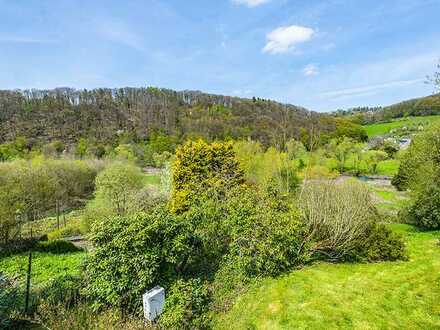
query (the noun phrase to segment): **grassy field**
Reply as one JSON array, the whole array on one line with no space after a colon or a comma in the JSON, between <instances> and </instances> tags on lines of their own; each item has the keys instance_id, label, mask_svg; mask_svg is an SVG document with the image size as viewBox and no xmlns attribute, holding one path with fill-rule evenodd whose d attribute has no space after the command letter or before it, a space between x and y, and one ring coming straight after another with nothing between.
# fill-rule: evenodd
<instances>
[{"instance_id":1,"label":"grassy field","mask_svg":"<svg viewBox=\"0 0 440 330\"><path fill-rule=\"evenodd\" d=\"M399 211L403 208L408 205L409 201L409 197L408 192L400 192L396 190L393 186L382 186L370 184L369 185L373 195L373 201L380 212L385 215L397 215Z\"/></svg>"},{"instance_id":2,"label":"grassy field","mask_svg":"<svg viewBox=\"0 0 440 330\"><path fill-rule=\"evenodd\" d=\"M37 285L44 284L54 278L66 275L75 275L79 274L81 265L85 258L86 253L80 252L65 254L37 253L33 253L32 272L32 285ZM26 253L0 259L0 272L1 272L12 278L18 278L20 283L24 283L26 276L28 261L28 254Z\"/></svg>"},{"instance_id":3,"label":"grassy field","mask_svg":"<svg viewBox=\"0 0 440 330\"><path fill-rule=\"evenodd\" d=\"M397 174L400 165L400 161L395 159L389 159L391 160L386 160L378 163L377 170L378 175L389 176L393 176Z\"/></svg>"},{"instance_id":4,"label":"grassy field","mask_svg":"<svg viewBox=\"0 0 440 330\"><path fill-rule=\"evenodd\" d=\"M238 299L231 311L219 317L216 323L217 329L385 329L440 329L440 247L438 243L440 232L417 232L413 227L406 225L392 225L393 229L403 234L406 238L410 257L409 261L401 262L389 262L373 264L338 264L320 263L291 273L281 278L263 280L260 284Z\"/></svg>"},{"instance_id":5,"label":"grassy field","mask_svg":"<svg viewBox=\"0 0 440 330\"><path fill-rule=\"evenodd\" d=\"M388 133L393 129L400 128L406 126L416 126L421 125L425 126L431 124L435 122L440 122L440 116L425 116L421 117L410 117L394 120L390 122L386 123L381 123L363 126L366 130L369 137L373 137L381 135L384 135Z\"/></svg>"},{"instance_id":6,"label":"grassy field","mask_svg":"<svg viewBox=\"0 0 440 330\"><path fill-rule=\"evenodd\" d=\"M147 185L154 185L156 186L160 184L161 177L160 179L160 174L145 174L144 179L144 183Z\"/></svg>"}]
</instances>

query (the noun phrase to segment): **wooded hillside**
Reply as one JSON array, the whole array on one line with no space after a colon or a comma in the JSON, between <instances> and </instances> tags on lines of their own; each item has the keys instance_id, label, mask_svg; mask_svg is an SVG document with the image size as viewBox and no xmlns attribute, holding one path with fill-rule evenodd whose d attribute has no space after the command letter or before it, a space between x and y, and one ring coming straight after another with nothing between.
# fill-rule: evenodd
<instances>
[{"instance_id":1,"label":"wooded hillside","mask_svg":"<svg viewBox=\"0 0 440 330\"><path fill-rule=\"evenodd\" d=\"M281 104L273 101L257 99L247 99L225 96L206 94L194 91L182 91L178 92L166 89L148 88L134 88L79 90L67 88L60 88L52 90L30 90L0 91L0 142L12 141L17 137L24 137L31 143L60 140L68 144L77 142L81 137L104 143L111 143L121 135L125 136L135 141L146 139L153 132L160 132L184 139L194 137L202 137L208 140L235 138L250 138L261 141L265 145L274 145L283 146L286 141L292 138L307 140L309 136L318 136L330 134L337 129L337 120L327 115L322 115L297 106Z\"/></svg>"},{"instance_id":2,"label":"wooded hillside","mask_svg":"<svg viewBox=\"0 0 440 330\"><path fill-rule=\"evenodd\" d=\"M368 107L363 107L355 108L344 111L338 111L335 113L339 116L348 117L360 124L369 124L389 121L393 119L414 116L423 116L440 115L440 94L436 94L425 97L408 100L384 107L376 107L372 108Z\"/></svg>"}]
</instances>

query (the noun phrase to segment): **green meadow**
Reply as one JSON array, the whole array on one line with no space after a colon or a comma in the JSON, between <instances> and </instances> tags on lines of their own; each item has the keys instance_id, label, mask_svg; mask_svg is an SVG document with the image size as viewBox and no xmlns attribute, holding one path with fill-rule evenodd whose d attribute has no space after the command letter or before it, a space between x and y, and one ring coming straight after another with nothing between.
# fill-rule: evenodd
<instances>
[{"instance_id":1,"label":"green meadow","mask_svg":"<svg viewBox=\"0 0 440 330\"><path fill-rule=\"evenodd\" d=\"M371 264L343 264L321 263L312 265L275 279L271 278L263 280L252 288L244 295L238 298L234 306L229 312L218 317L216 324L217 329L433 329L440 329L440 248L439 244L440 232L419 232L411 225L391 225L393 230L402 234L405 238L409 254L409 261L375 263Z\"/></svg>"},{"instance_id":2,"label":"green meadow","mask_svg":"<svg viewBox=\"0 0 440 330\"><path fill-rule=\"evenodd\" d=\"M366 130L369 137L373 137L388 134L391 130L401 128L405 126L417 126L421 125L425 126L440 121L440 116L435 116L410 117L398 119L385 123L380 123L363 126Z\"/></svg>"}]
</instances>

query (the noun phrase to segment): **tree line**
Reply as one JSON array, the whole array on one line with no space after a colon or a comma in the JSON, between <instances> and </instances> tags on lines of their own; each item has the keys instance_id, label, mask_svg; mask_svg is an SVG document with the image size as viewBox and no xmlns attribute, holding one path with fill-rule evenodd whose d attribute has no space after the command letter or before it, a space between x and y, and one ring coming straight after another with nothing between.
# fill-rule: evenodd
<instances>
[{"instance_id":1,"label":"tree line","mask_svg":"<svg viewBox=\"0 0 440 330\"><path fill-rule=\"evenodd\" d=\"M82 137L96 144L113 144L122 138L136 142L148 139L154 132L176 137L180 141L196 138L202 138L208 141L249 138L259 141L266 146L272 145L283 148L286 142L293 138L300 140L309 147L318 141L334 134L341 127L349 124L335 120L332 116L316 113L299 107L256 98L250 99L208 94L191 91L176 91L148 87L150 88L133 88L78 90L67 88L59 88L52 90L28 90L0 91L0 143L13 141L19 137L25 137L29 146L39 143L45 143L58 140L68 145L77 144Z\"/></svg>"}]
</instances>

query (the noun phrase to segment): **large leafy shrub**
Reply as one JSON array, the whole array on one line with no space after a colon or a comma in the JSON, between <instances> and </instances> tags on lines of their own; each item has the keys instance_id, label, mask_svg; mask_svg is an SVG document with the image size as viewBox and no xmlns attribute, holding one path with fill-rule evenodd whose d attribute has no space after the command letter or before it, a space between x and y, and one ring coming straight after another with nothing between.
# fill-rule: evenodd
<instances>
[{"instance_id":1,"label":"large leafy shrub","mask_svg":"<svg viewBox=\"0 0 440 330\"><path fill-rule=\"evenodd\" d=\"M440 229L440 185L435 182L428 186L416 196L414 202L407 211L407 215L409 218L410 222L415 224L421 228L431 230L435 230Z\"/></svg>"},{"instance_id":2,"label":"large leafy shrub","mask_svg":"<svg viewBox=\"0 0 440 330\"><path fill-rule=\"evenodd\" d=\"M234 192L225 206L227 218L226 224L230 231L228 253L224 259L224 264L228 264L237 269L248 277L263 276L275 276L307 261L306 249L303 240L304 228L297 209L281 200L278 195L260 194L250 189L241 189Z\"/></svg>"},{"instance_id":3,"label":"large leafy shrub","mask_svg":"<svg viewBox=\"0 0 440 330\"><path fill-rule=\"evenodd\" d=\"M191 141L176 149L176 156L173 165L171 208L173 212L178 213L186 211L191 205L196 195L200 192L213 187L232 187L243 183L243 174L236 159L232 143L226 143L216 142L209 144L201 140L194 142Z\"/></svg>"},{"instance_id":4,"label":"large leafy shrub","mask_svg":"<svg viewBox=\"0 0 440 330\"><path fill-rule=\"evenodd\" d=\"M196 329L207 328L208 319L205 315L209 309L210 295L207 284L198 279L183 280L179 279L171 286L167 293L164 312L160 317L160 326L166 329Z\"/></svg>"},{"instance_id":5,"label":"large leafy shrub","mask_svg":"<svg viewBox=\"0 0 440 330\"><path fill-rule=\"evenodd\" d=\"M259 276L276 275L300 265L307 261L307 248L303 241L303 227L296 209L277 196L264 193L248 187L241 186L231 189L212 188L196 196L190 209L179 215L172 213L163 204L147 212L133 216L116 217L96 222L93 227L91 238L95 246L95 250L88 260L86 268L86 278L87 286L85 292L95 303L97 307L105 305L123 307L128 311L139 312L141 303L140 296L148 289L156 285L164 286L167 290L183 291L196 296L183 301L176 298L175 302L176 308L168 312L165 322L169 325L183 319L190 324L199 318L200 309L198 299L202 299L199 294L198 282L176 283L177 278L212 280L220 269L231 272L233 281L236 277L245 282ZM182 306L192 306L193 312L187 315Z\"/></svg>"},{"instance_id":6,"label":"large leafy shrub","mask_svg":"<svg viewBox=\"0 0 440 330\"><path fill-rule=\"evenodd\" d=\"M194 224L194 234L198 236L200 261L196 264L199 269L208 270L213 267L224 267L229 264L247 277L277 275L295 266L303 264L307 259L303 239L304 227L300 219L299 213L295 207L289 204L278 195L276 188L268 193L259 191L249 187L243 186L225 191L211 190L199 196L196 203L184 215L188 222Z\"/></svg>"},{"instance_id":7,"label":"large leafy shrub","mask_svg":"<svg viewBox=\"0 0 440 330\"><path fill-rule=\"evenodd\" d=\"M410 146L403 156L400 165L399 170L392 183L400 190L404 190L409 189L413 191L418 191L422 190L434 180L440 174L440 125L438 124L432 126L427 130L421 133L414 138Z\"/></svg>"},{"instance_id":8,"label":"large leafy shrub","mask_svg":"<svg viewBox=\"0 0 440 330\"><path fill-rule=\"evenodd\" d=\"M390 229L384 225L378 224L370 225L364 235L364 239L358 241L358 243L354 250L347 256L347 260L356 261L367 262L390 261L403 260L407 259L404 242L401 236L395 233Z\"/></svg>"},{"instance_id":9,"label":"large leafy shrub","mask_svg":"<svg viewBox=\"0 0 440 330\"><path fill-rule=\"evenodd\" d=\"M170 213L164 205L160 205L148 213L142 213L135 216L115 217L95 223L92 227L91 239L96 248L88 260L86 267L87 281L86 294L95 301L97 307L107 305L123 307L128 311L139 312L141 304L141 295L148 289L156 285L167 286L175 277L184 272L192 252L192 230L188 224Z\"/></svg>"}]
</instances>

